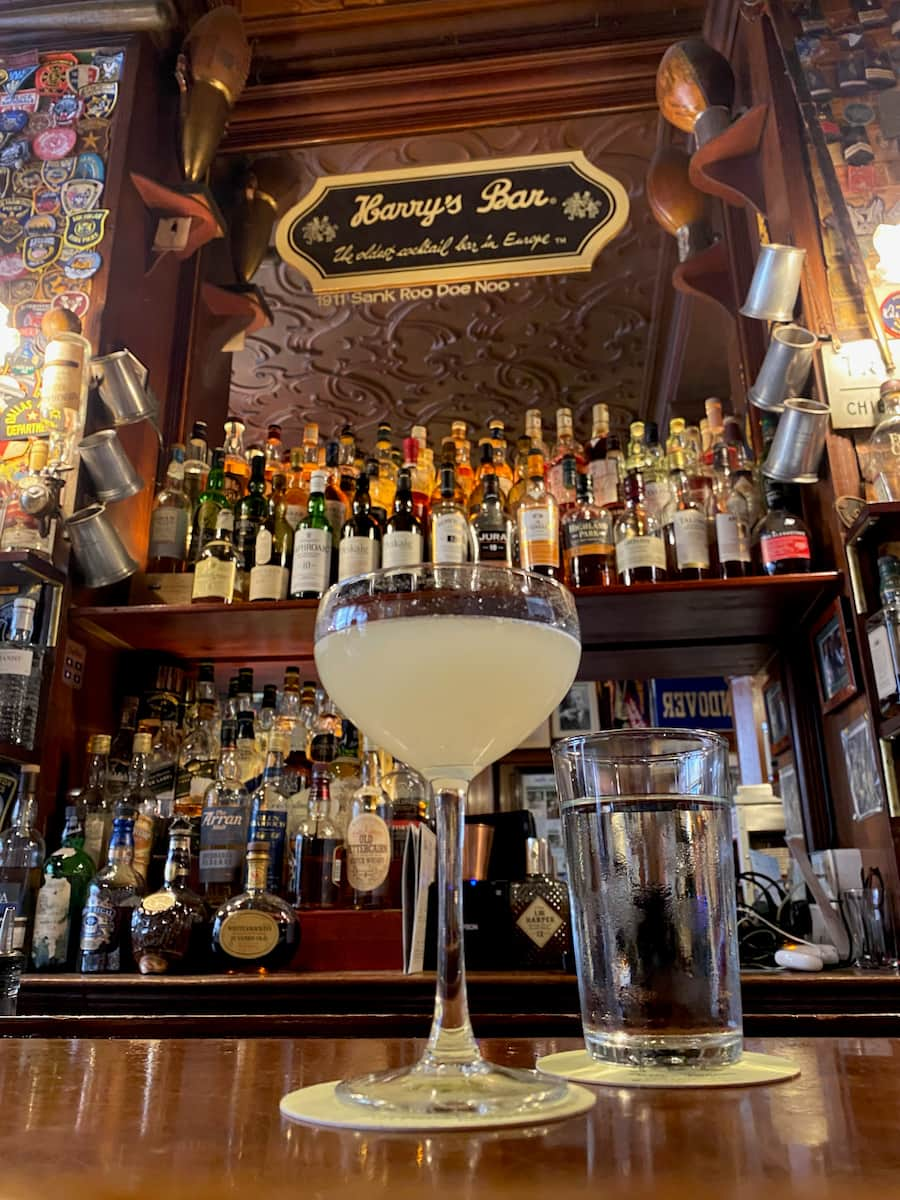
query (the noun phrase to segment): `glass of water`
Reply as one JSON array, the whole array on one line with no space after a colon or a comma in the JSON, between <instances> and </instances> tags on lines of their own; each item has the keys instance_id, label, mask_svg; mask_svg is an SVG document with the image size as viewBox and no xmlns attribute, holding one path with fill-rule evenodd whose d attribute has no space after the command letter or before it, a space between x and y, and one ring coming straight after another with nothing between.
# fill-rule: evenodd
<instances>
[{"instance_id":1,"label":"glass of water","mask_svg":"<svg viewBox=\"0 0 900 1200\"><path fill-rule=\"evenodd\" d=\"M560 799L586 1050L597 1060L634 1066L713 1067L737 1061L743 1048L734 869L726 742L715 734L682 730L635 729L568 738L553 745L553 756Z\"/></svg>"}]
</instances>

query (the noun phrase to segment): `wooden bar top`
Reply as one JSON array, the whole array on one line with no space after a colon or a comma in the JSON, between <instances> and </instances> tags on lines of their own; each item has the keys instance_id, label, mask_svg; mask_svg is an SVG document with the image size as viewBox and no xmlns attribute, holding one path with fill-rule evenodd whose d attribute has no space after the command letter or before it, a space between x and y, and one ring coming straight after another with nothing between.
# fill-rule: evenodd
<instances>
[{"instance_id":1,"label":"wooden bar top","mask_svg":"<svg viewBox=\"0 0 900 1200\"><path fill-rule=\"evenodd\" d=\"M0 1042L0 1082L6 1115L0 1131L1 1200L61 1197L70 1200L214 1200L235 1195L260 1200L302 1200L445 1197L449 1200L567 1200L571 1197L724 1200L741 1198L895 1196L900 1185L900 1041L877 1038L748 1040L748 1047L788 1056L802 1068L799 1079L767 1087L675 1091L599 1089L593 1112L565 1122L522 1130L393 1136L319 1129L288 1123L278 1113L281 1094L303 1085L412 1061L419 1045L410 1039L384 1041L299 1039L121 1041L7 1039ZM579 1046L576 1039L488 1041L482 1046L491 1060L530 1066L536 1055Z\"/></svg>"}]
</instances>

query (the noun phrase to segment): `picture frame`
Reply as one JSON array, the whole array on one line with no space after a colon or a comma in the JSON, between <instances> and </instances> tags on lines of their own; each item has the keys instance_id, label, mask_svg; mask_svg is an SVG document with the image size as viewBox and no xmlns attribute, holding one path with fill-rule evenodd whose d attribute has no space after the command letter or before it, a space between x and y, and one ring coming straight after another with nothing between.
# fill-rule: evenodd
<instances>
[{"instance_id":1,"label":"picture frame","mask_svg":"<svg viewBox=\"0 0 900 1200\"><path fill-rule=\"evenodd\" d=\"M783 764L778 770L778 790L784 814L784 830L785 838L799 836L805 840L800 794L795 764L791 761Z\"/></svg>"},{"instance_id":2,"label":"picture frame","mask_svg":"<svg viewBox=\"0 0 900 1200\"><path fill-rule=\"evenodd\" d=\"M837 598L824 611L812 627L810 634L821 708L823 715L834 711L858 693L858 686L841 598Z\"/></svg>"},{"instance_id":3,"label":"picture frame","mask_svg":"<svg viewBox=\"0 0 900 1200\"><path fill-rule=\"evenodd\" d=\"M871 721L868 713L864 713L841 729L841 739L853 807L853 819L859 822L885 810L885 801Z\"/></svg>"},{"instance_id":4,"label":"picture frame","mask_svg":"<svg viewBox=\"0 0 900 1200\"><path fill-rule=\"evenodd\" d=\"M595 682L575 682L558 707L554 710L550 720L550 732L553 739L594 732L599 729L599 706Z\"/></svg>"},{"instance_id":5,"label":"picture frame","mask_svg":"<svg viewBox=\"0 0 900 1200\"><path fill-rule=\"evenodd\" d=\"M776 755L788 748L790 741L790 728L787 707L781 682L777 679L771 681L764 689L763 695L768 725L770 749L772 756Z\"/></svg>"},{"instance_id":6,"label":"picture frame","mask_svg":"<svg viewBox=\"0 0 900 1200\"><path fill-rule=\"evenodd\" d=\"M554 865L556 875L561 878L565 878L566 868L562 837L562 828L558 794L554 773L545 771L521 771L521 782L523 806L532 813L535 823L536 836L547 839Z\"/></svg>"}]
</instances>

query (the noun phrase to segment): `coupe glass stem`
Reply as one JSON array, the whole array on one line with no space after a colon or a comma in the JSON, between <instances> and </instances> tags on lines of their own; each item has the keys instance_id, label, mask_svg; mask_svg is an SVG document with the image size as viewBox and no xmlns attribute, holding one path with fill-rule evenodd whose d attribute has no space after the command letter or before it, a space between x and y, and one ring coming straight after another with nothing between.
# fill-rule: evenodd
<instances>
[{"instance_id":1,"label":"coupe glass stem","mask_svg":"<svg viewBox=\"0 0 900 1200\"><path fill-rule=\"evenodd\" d=\"M438 1067L442 1064L476 1063L481 1059L470 1021L466 993L462 891L462 858L467 785L464 781L442 780L436 782L434 790L437 839L438 930L437 935L437 974L434 1016L428 1041L420 1066Z\"/></svg>"}]
</instances>

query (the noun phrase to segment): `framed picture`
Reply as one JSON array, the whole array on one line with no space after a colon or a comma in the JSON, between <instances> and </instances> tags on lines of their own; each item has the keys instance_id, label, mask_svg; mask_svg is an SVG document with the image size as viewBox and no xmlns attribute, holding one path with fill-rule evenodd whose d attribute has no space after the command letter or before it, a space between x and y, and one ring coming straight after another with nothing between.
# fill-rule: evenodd
<instances>
[{"instance_id":1,"label":"framed picture","mask_svg":"<svg viewBox=\"0 0 900 1200\"><path fill-rule=\"evenodd\" d=\"M535 823L536 835L547 839L554 863L555 871L558 877L565 878L566 873L565 858L563 847L558 795L555 779L553 773L523 771L521 775L522 796L523 806L532 812Z\"/></svg>"},{"instance_id":2,"label":"framed picture","mask_svg":"<svg viewBox=\"0 0 900 1200\"><path fill-rule=\"evenodd\" d=\"M841 730L841 737L854 812L854 819L860 821L884 810L884 797L871 723L868 714L864 713Z\"/></svg>"},{"instance_id":3,"label":"framed picture","mask_svg":"<svg viewBox=\"0 0 900 1200\"><path fill-rule=\"evenodd\" d=\"M779 790L784 816L784 832L786 838L793 836L805 837L803 823L799 789L795 766L792 761L780 766L778 774Z\"/></svg>"},{"instance_id":4,"label":"framed picture","mask_svg":"<svg viewBox=\"0 0 900 1200\"><path fill-rule=\"evenodd\" d=\"M858 690L842 605L839 597L825 611L812 628L811 635L820 700L823 713L831 712L854 696Z\"/></svg>"},{"instance_id":5,"label":"framed picture","mask_svg":"<svg viewBox=\"0 0 900 1200\"><path fill-rule=\"evenodd\" d=\"M561 703L551 716L551 738L558 738L593 732L599 729L599 712L596 686L594 682L576 682L571 688Z\"/></svg>"},{"instance_id":6,"label":"framed picture","mask_svg":"<svg viewBox=\"0 0 900 1200\"><path fill-rule=\"evenodd\" d=\"M769 732L770 750L773 755L777 755L788 747L790 738L790 729L787 708L781 682L774 679L764 690L764 701L766 712Z\"/></svg>"}]
</instances>

